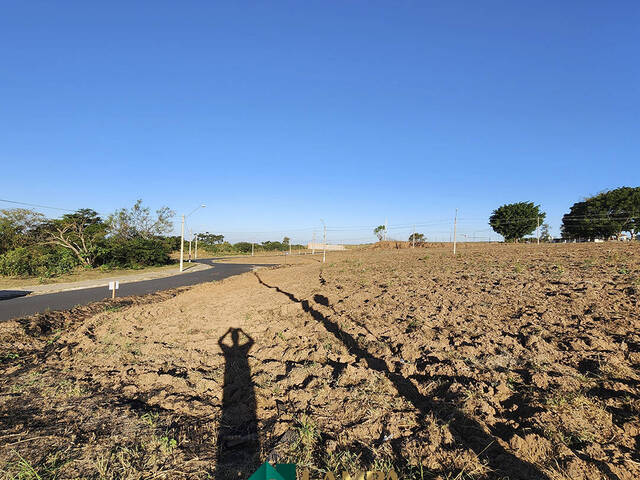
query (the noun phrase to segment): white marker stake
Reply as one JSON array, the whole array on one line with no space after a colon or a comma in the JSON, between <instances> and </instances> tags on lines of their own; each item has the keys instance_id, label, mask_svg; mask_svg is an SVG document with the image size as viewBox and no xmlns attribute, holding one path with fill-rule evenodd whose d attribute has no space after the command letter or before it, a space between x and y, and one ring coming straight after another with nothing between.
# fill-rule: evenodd
<instances>
[{"instance_id":1,"label":"white marker stake","mask_svg":"<svg viewBox=\"0 0 640 480\"><path fill-rule=\"evenodd\" d=\"M112 299L115 299L116 290L119 289L119 281L110 281L109 284L109 290L113 291L112 292Z\"/></svg>"}]
</instances>

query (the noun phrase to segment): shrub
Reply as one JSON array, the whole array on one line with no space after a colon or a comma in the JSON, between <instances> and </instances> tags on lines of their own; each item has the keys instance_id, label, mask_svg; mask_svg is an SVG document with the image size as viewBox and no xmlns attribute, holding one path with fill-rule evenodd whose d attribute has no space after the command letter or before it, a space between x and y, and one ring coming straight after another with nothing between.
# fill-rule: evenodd
<instances>
[{"instance_id":1,"label":"shrub","mask_svg":"<svg viewBox=\"0 0 640 480\"><path fill-rule=\"evenodd\" d=\"M100 247L96 263L105 264L113 267L132 268L144 266L163 265L167 264L170 260L169 255L171 251L171 244L161 239L154 238L148 239L137 237L126 241L120 241L112 239L102 243Z\"/></svg>"},{"instance_id":2,"label":"shrub","mask_svg":"<svg viewBox=\"0 0 640 480\"><path fill-rule=\"evenodd\" d=\"M79 265L79 260L72 252L67 249L61 248L52 248L44 253L40 252L40 254L34 257L38 260L38 265L35 272L40 276L49 277L61 275L70 272Z\"/></svg>"},{"instance_id":3,"label":"shrub","mask_svg":"<svg viewBox=\"0 0 640 480\"><path fill-rule=\"evenodd\" d=\"M15 249L7 251L6 253L0 256L0 272L2 275L13 276L27 276L35 274L35 267L32 254L26 247L20 247Z\"/></svg>"},{"instance_id":4,"label":"shrub","mask_svg":"<svg viewBox=\"0 0 640 480\"><path fill-rule=\"evenodd\" d=\"M79 264L78 260L73 253L66 249L57 247L41 246L34 246L30 247L21 247L11 250L0 256L0 274L10 276L32 276L37 275L43 277L50 277L63 274L72 270Z\"/></svg>"},{"instance_id":5,"label":"shrub","mask_svg":"<svg viewBox=\"0 0 640 480\"><path fill-rule=\"evenodd\" d=\"M234 250L235 250L240 253L250 253L252 250L252 244L248 242L238 242L233 245Z\"/></svg>"}]
</instances>

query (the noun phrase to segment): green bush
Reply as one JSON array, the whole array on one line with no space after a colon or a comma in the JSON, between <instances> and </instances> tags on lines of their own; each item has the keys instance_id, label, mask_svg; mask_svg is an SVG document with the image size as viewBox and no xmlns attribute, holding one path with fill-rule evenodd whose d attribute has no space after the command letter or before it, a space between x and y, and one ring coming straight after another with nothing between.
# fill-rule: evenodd
<instances>
[{"instance_id":1,"label":"green bush","mask_svg":"<svg viewBox=\"0 0 640 480\"><path fill-rule=\"evenodd\" d=\"M79 261L75 255L70 250L62 248L58 248L54 249L51 249L46 253L40 256L39 264L37 270L37 274L40 276L49 277L61 275L70 272L79 265Z\"/></svg>"},{"instance_id":2,"label":"green bush","mask_svg":"<svg viewBox=\"0 0 640 480\"><path fill-rule=\"evenodd\" d=\"M21 247L8 251L0 256L0 272L2 275L13 276L27 276L35 274L35 266L31 252L26 247Z\"/></svg>"},{"instance_id":3,"label":"green bush","mask_svg":"<svg viewBox=\"0 0 640 480\"><path fill-rule=\"evenodd\" d=\"M238 242L233 245L234 250L240 253L245 253L243 254L250 253L252 250L252 244L248 242Z\"/></svg>"},{"instance_id":4,"label":"green bush","mask_svg":"<svg viewBox=\"0 0 640 480\"><path fill-rule=\"evenodd\" d=\"M163 265L168 264L170 259L169 255L173 247L167 242L161 239L148 239L137 237L127 241L107 240L100 247L97 259L97 264L107 265L112 267L129 268L134 268L146 266Z\"/></svg>"},{"instance_id":5,"label":"green bush","mask_svg":"<svg viewBox=\"0 0 640 480\"><path fill-rule=\"evenodd\" d=\"M0 256L0 274L10 276L31 276L50 277L66 273L74 269L79 263L76 257L69 250L57 247L41 246L34 246L32 247L21 247L11 250Z\"/></svg>"},{"instance_id":6,"label":"green bush","mask_svg":"<svg viewBox=\"0 0 640 480\"><path fill-rule=\"evenodd\" d=\"M164 241L170 251L175 251L180 249L180 245L181 237L179 236L171 236L167 237L164 237L163 241Z\"/></svg>"}]
</instances>

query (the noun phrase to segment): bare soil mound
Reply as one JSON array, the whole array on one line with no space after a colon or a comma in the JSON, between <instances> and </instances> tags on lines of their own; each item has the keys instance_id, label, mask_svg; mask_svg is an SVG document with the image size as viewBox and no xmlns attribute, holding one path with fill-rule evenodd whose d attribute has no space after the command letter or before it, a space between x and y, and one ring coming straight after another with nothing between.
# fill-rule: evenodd
<instances>
[{"instance_id":1,"label":"bare soil mound","mask_svg":"<svg viewBox=\"0 0 640 480\"><path fill-rule=\"evenodd\" d=\"M415 248L444 248L447 244L440 242L415 242L415 243L407 241L389 240L385 240L383 241L379 241L373 244L372 244L370 248L377 249L402 249Z\"/></svg>"},{"instance_id":2,"label":"bare soil mound","mask_svg":"<svg viewBox=\"0 0 640 480\"><path fill-rule=\"evenodd\" d=\"M396 470L401 478L480 479L640 479L640 247L636 245L467 245L455 259L447 249L381 249L350 252L324 265L316 262L264 270L127 305L104 305L90 312L77 312L40 327L38 318L0 323L0 471L8 478L245 478L264 460L293 461L310 468L312 478L322 478L324 471Z\"/></svg>"}]
</instances>

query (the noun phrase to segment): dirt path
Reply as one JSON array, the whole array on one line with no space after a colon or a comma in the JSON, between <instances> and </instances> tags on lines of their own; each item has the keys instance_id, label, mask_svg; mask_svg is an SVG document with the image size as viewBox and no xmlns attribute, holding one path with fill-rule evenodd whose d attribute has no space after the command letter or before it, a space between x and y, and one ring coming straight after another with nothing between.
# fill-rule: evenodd
<instances>
[{"instance_id":1,"label":"dirt path","mask_svg":"<svg viewBox=\"0 0 640 480\"><path fill-rule=\"evenodd\" d=\"M59 478L239 478L244 478L264 459L291 461L308 466L317 479L323 470L394 469L404 478L549 478L628 479L640 477L640 318L638 308L640 269L637 246L514 246L468 249L455 260L443 249L350 252L323 266L317 262L255 272L111 311L53 321L43 317L2 325L0 351L4 358L0 395L0 466L14 474L21 468L18 453L38 472L54 471Z\"/></svg>"}]
</instances>

